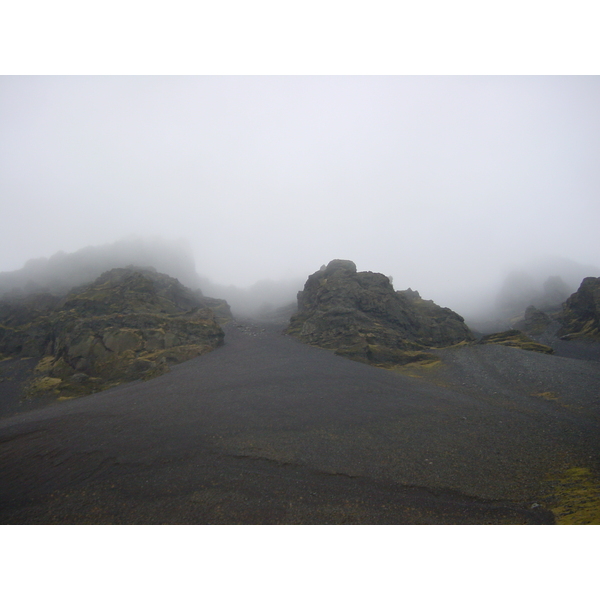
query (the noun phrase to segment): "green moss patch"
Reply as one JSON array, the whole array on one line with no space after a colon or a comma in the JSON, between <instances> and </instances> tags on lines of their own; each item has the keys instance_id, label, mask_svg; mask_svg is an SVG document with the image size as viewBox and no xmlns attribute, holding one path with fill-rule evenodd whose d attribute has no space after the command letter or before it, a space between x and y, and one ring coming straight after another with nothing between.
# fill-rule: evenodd
<instances>
[{"instance_id":1,"label":"green moss patch","mask_svg":"<svg viewBox=\"0 0 600 600\"><path fill-rule=\"evenodd\" d=\"M551 391L548 391L544 392L532 393L531 396L544 398L550 400L558 400L558 395Z\"/></svg>"},{"instance_id":2,"label":"green moss patch","mask_svg":"<svg viewBox=\"0 0 600 600\"><path fill-rule=\"evenodd\" d=\"M578 324L580 328L579 332L574 333L570 333L561 337L561 339L569 341L570 340L578 340L600 341L600 331L597 326L595 320L592 319L585 322Z\"/></svg>"},{"instance_id":3,"label":"green moss patch","mask_svg":"<svg viewBox=\"0 0 600 600\"><path fill-rule=\"evenodd\" d=\"M335 354L349 359L379 367L388 369L403 365L414 364L426 364L439 362L439 360L435 355L420 351L415 351L392 348L377 344L367 344L363 343L348 347L339 348L335 350Z\"/></svg>"},{"instance_id":4,"label":"green moss patch","mask_svg":"<svg viewBox=\"0 0 600 600\"><path fill-rule=\"evenodd\" d=\"M46 376L33 379L26 388L25 393L27 397L45 396L50 393L58 393L58 388L62 381L60 378L48 377Z\"/></svg>"},{"instance_id":5,"label":"green moss patch","mask_svg":"<svg viewBox=\"0 0 600 600\"><path fill-rule=\"evenodd\" d=\"M600 482L589 469L582 467L573 467L560 474L557 478L553 478L550 482L552 486L552 495L549 499L548 506L555 516L557 524L573 525L580 524L600 524Z\"/></svg>"},{"instance_id":6,"label":"green moss patch","mask_svg":"<svg viewBox=\"0 0 600 600\"><path fill-rule=\"evenodd\" d=\"M49 373L52 369L55 359L53 356L46 356L39 361L35 368L35 374Z\"/></svg>"}]
</instances>

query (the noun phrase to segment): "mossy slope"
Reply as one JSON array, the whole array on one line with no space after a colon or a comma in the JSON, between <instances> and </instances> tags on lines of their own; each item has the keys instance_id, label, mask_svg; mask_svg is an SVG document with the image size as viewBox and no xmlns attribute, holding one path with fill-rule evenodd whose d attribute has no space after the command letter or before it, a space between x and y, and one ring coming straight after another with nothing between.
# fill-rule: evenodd
<instances>
[{"instance_id":1,"label":"mossy slope","mask_svg":"<svg viewBox=\"0 0 600 600\"><path fill-rule=\"evenodd\" d=\"M557 524L569 525L584 524L600 524L600 484L597 479L589 469L584 467L572 467L559 475L551 478L550 482L552 489L552 493L548 500L548 505L554 514Z\"/></svg>"},{"instance_id":2,"label":"mossy slope","mask_svg":"<svg viewBox=\"0 0 600 600\"><path fill-rule=\"evenodd\" d=\"M496 344L519 348L525 350L539 352L548 354L552 354L554 351L551 347L537 342L530 338L520 331L512 329L502 332L490 334L482 337L479 343L484 344Z\"/></svg>"},{"instance_id":3,"label":"mossy slope","mask_svg":"<svg viewBox=\"0 0 600 600\"><path fill-rule=\"evenodd\" d=\"M60 398L81 396L124 382L142 378L146 379L167 372L170 364L175 364L209 351L223 343L224 333L218 322L230 316L228 306L224 301L207 298L187 288L171 277L151 271L128 268L111 270L103 274L92 284L75 289L62 299L46 300L45 305L30 300L14 305L4 304L0 310L0 352L6 355L40 357L34 378L27 387L28 396L54 395Z\"/></svg>"}]
</instances>

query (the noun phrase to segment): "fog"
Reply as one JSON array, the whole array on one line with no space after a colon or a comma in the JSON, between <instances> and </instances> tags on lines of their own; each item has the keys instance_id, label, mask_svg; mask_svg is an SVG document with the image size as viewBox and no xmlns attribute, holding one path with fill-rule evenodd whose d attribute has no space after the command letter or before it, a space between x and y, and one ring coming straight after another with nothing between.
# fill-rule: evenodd
<instances>
[{"instance_id":1,"label":"fog","mask_svg":"<svg viewBox=\"0 0 600 600\"><path fill-rule=\"evenodd\" d=\"M28 261L138 237L173 241L185 248L205 286L223 289L232 286L274 290L276 280L285 291L334 258L353 259L358 268L391 275L396 289L416 288L424 297L463 313L475 313L482 305L490 306L511 271L527 271L541 289L545 277L560 275L571 288L580 274L597 275L600 262L600 78L594 77L4 77L0 78L0 199L2 210L0 271L17 271Z\"/></svg>"}]
</instances>

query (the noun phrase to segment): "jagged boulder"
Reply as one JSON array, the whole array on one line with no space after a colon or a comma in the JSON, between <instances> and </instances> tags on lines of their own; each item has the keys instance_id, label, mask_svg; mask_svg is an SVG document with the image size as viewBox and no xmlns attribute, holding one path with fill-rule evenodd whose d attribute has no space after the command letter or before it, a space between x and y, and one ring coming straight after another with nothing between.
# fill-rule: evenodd
<instances>
[{"instance_id":1,"label":"jagged boulder","mask_svg":"<svg viewBox=\"0 0 600 600\"><path fill-rule=\"evenodd\" d=\"M334 350L339 354L364 362L385 366L410 362L430 357L422 352L425 348L450 346L475 339L462 318L449 309L440 307L431 301L423 300L418 293L411 290L395 292L388 277L379 273L357 271L355 263L347 260L334 260L309 277L302 292L298 293L298 311L291 319L286 332L307 343Z\"/></svg>"},{"instance_id":2,"label":"jagged boulder","mask_svg":"<svg viewBox=\"0 0 600 600\"><path fill-rule=\"evenodd\" d=\"M600 277L586 277L582 282L578 290L568 298L561 313L558 318L563 325L557 334L564 339L586 339L600 341Z\"/></svg>"},{"instance_id":3,"label":"jagged boulder","mask_svg":"<svg viewBox=\"0 0 600 600\"><path fill-rule=\"evenodd\" d=\"M114 269L103 274L92 284L74 289L64 298L45 299L45 309L38 300L25 301L11 305L4 302L0 309L0 353L10 357L37 357L41 359L36 368L36 376L29 386L29 394L33 396L51 392L63 397L73 397L89 393L126 381L155 376L168 371L169 366L209 351L223 343L224 333L218 322L225 320L230 313L224 301L207 298L183 286L178 280L151 270L127 269Z\"/></svg>"}]
</instances>

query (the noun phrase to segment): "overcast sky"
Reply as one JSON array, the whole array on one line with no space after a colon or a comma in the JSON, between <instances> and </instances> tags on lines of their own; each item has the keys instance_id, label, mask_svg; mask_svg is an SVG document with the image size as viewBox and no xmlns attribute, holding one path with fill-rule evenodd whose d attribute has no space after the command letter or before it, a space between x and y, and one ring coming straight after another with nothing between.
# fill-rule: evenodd
<instances>
[{"instance_id":1,"label":"overcast sky","mask_svg":"<svg viewBox=\"0 0 600 600\"><path fill-rule=\"evenodd\" d=\"M198 273L219 283L248 285L265 278L305 277L333 258L352 259L360 269L392 274L396 289L412 288L449 306L458 290L493 285L510 266L550 254L593 265L600 264L600 77L0 77L0 200L1 204L0 271L19 269L28 259L110 242L131 234L188 240L194 252Z\"/></svg>"}]
</instances>

